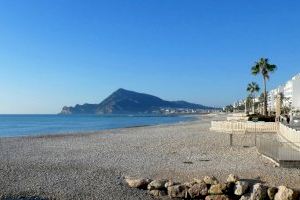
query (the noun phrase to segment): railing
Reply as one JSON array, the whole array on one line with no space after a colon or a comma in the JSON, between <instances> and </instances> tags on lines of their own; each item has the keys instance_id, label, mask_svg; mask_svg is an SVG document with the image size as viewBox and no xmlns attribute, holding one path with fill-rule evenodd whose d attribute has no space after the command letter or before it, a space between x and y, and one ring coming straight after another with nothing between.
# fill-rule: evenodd
<instances>
[{"instance_id":1,"label":"railing","mask_svg":"<svg viewBox=\"0 0 300 200\"><path fill-rule=\"evenodd\" d=\"M227 117L227 121L246 121L248 120L248 116L246 114L242 113L236 113L234 114L228 115Z\"/></svg>"},{"instance_id":2,"label":"railing","mask_svg":"<svg viewBox=\"0 0 300 200\"><path fill-rule=\"evenodd\" d=\"M233 116L228 116L227 119L229 121L247 121L248 119L248 117L242 116L235 116L237 117Z\"/></svg>"},{"instance_id":3,"label":"railing","mask_svg":"<svg viewBox=\"0 0 300 200\"><path fill-rule=\"evenodd\" d=\"M219 132L234 133L243 133L250 132L269 133L276 133L278 130L278 123L272 122L252 122L246 121L248 122L234 121L212 121L211 124L211 130Z\"/></svg>"},{"instance_id":4,"label":"railing","mask_svg":"<svg viewBox=\"0 0 300 200\"><path fill-rule=\"evenodd\" d=\"M299 147L300 149L300 131L298 131L287 126L283 124L280 124L278 133L279 135L280 136L285 140L294 144L294 146Z\"/></svg>"},{"instance_id":5,"label":"railing","mask_svg":"<svg viewBox=\"0 0 300 200\"><path fill-rule=\"evenodd\" d=\"M268 138L268 139L261 137L257 137L256 140L256 145L258 152L264 155L273 159L278 162L279 160L279 151L280 143L276 140L275 140Z\"/></svg>"},{"instance_id":6,"label":"railing","mask_svg":"<svg viewBox=\"0 0 300 200\"><path fill-rule=\"evenodd\" d=\"M256 139L256 145L258 152L272 159L277 162L280 166L285 167L294 167L299 168L300 166L300 148L294 148L295 144L299 146L300 146L300 143L288 142L283 142L275 138L271 139L270 137L266 138L261 135L258 135Z\"/></svg>"},{"instance_id":7,"label":"railing","mask_svg":"<svg viewBox=\"0 0 300 200\"><path fill-rule=\"evenodd\" d=\"M277 162L280 166L285 167L293 167L300 168L300 132L285 125L280 123L270 122L256 122L226 121L211 121L211 130L219 132L232 133L229 136L229 142L230 146L236 146L249 147L256 146L259 153L272 159ZM247 133L254 133L256 134L232 134L235 133ZM278 133L276 134L266 134L268 133Z\"/></svg>"}]
</instances>

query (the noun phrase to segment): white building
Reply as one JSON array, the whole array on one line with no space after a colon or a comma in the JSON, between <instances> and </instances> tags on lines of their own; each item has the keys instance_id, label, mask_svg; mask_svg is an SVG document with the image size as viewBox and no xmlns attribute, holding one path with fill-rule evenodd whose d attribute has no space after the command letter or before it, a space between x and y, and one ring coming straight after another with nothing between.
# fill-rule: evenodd
<instances>
[{"instance_id":1,"label":"white building","mask_svg":"<svg viewBox=\"0 0 300 200\"><path fill-rule=\"evenodd\" d=\"M260 101L259 97L255 97L254 100L255 103L261 102Z\"/></svg>"},{"instance_id":2,"label":"white building","mask_svg":"<svg viewBox=\"0 0 300 200\"><path fill-rule=\"evenodd\" d=\"M284 85L270 91L269 90L268 97L268 107L269 111L275 111L276 105L276 97L281 93L282 93L284 97L283 104L285 106L290 107L295 110L299 110L300 108L300 74L299 74L295 76Z\"/></svg>"},{"instance_id":3,"label":"white building","mask_svg":"<svg viewBox=\"0 0 300 200\"><path fill-rule=\"evenodd\" d=\"M239 100L233 103L233 108L236 108L245 104L245 100Z\"/></svg>"},{"instance_id":4,"label":"white building","mask_svg":"<svg viewBox=\"0 0 300 200\"><path fill-rule=\"evenodd\" d=\"M296 75L296 76L292 78L292 94L291 105L293 109L298 110L300 109L300 74Z\"/></svg>"},{"instance_id":5,"label":"white building","mask_svg":"<svg viewBox=\"0 0 300 200\"><path fill-rule=\"evenodd\" d=\"M268 110L271 111L275 112L276 106L276 98L281 92L282 94L284 90L284 86L279 86L279 87L268 92Z\"/></svg>"}]
</instances>

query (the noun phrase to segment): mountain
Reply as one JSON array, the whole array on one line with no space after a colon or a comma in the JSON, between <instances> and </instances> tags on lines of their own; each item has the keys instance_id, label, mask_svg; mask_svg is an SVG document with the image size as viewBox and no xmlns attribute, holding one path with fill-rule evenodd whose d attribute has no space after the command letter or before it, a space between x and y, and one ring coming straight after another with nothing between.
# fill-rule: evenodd
<instances>
[{"instance_id":1,"label":"mountain","mask_svg":"<svg viewBox=\"0 0 300 200\"><path fill-rule=\"evenodd\" d=\"M74 107L68 107L66 106L62 108L61 114L118 114L141 113L150 113L156 111L158 111L163 108L186 109L213 109L215 108L204 106L199 104L195 104L184 101L166 101L152 95L141 93L136 92L123 89L119 89L113 93L99 104L89 104L77 105Z\"/></svg>"}]
</instances>

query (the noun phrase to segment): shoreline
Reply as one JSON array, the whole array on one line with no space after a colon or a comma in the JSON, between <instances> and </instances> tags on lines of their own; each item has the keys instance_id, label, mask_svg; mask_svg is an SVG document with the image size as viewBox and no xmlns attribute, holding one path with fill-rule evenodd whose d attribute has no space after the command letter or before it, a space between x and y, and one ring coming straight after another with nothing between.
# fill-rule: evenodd
<instances>
[{"instance_id":1,"label":"shoreline","mask_svg":"<svg viewBox=\"0 0 300 200\"><path fill-rule=\"evenodd\" d=\"M151 125L127 126L129 127L115 128L106 129L95 131L88 131L64 133L60 133L35 135L30 135L14 136L8 137L10 136L5 136L1 137L0 135L0 141L3 139L25 139L44 138L55 138L74 137L78 137L91 136L101 134L112 134L112 132L122 131L124 130L131 129L135 129L151 127L165 127L177 125L182 125L186 124L187 125L190 123L196 122L202 119L193 119L195 120L182 121L170 123L157 124Z\"/></svg>"},{"instance_id":2,"label":"shoreline","mask_svg":"<svg viewBox=\"0 0 300 200\"><path fill-rule=\"evenodd\" d=\"M112 131L122 129L138 128L155 126L172 125L180 123L188 123L194 121L200 120L200 117L204 115L200 114L194 114L192 115L188 115L168 116L161 116L164 117L177 117L179 116L185 118L190 118L188 119L183 121L171 122L160 123L154 124L136 125L121 127L102 129L98 130L84 131L79 131L63 132L43 133L38 133L30 135L21 135L5 136L1 136L0 134L0 141L1 139L10 138L26 138L45 137L55 137L66 136L71 135L69 136L83 135L87 135L96 134L107 131ZM148 117L152 117L154 116L150 116Z\"/></svg>"}]
</instances>

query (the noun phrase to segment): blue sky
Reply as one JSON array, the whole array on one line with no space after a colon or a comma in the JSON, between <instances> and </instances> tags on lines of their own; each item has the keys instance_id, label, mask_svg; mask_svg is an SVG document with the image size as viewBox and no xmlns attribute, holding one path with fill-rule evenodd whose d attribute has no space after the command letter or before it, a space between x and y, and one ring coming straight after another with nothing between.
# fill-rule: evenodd
<instances>
[{"instance_id":1,"label":"blue sky","mask_svg":"<svg viewBox=\"0 0 300 200\"><path fill-rule=\"evenodd\" d=\"M18 0L0 1L0 113L58 113L63 105L81 104L86 102L98 103L115 90L121 88L153 94L168 100L180 99L212 106L223 106L246 95L245 88L248 82L255 81L261 84L261 77L250 76L250 67L259 57L268 57L272 63L278 65L278 69L267 84L269 89L283 83L300 71L300 20L300 1L264 0L231 0L191 0L187 1L177 0L112 0L106 1L94 0Z\"/></svg>"}]
</instances>

